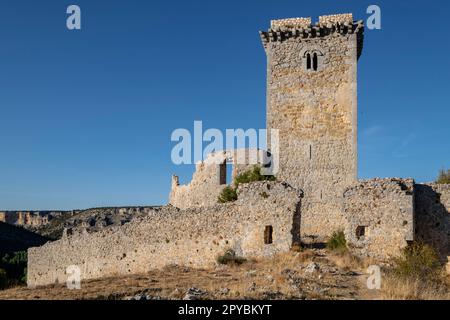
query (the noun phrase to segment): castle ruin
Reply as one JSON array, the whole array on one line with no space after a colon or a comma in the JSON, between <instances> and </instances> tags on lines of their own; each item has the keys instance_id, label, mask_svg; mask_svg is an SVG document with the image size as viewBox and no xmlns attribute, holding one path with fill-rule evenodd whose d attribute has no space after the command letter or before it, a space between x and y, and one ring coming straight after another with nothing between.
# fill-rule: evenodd
<instances>
[{"instance_id":1,"label":"castle ruin","mask_svg":"<svg viewBox=\"0 0 450 320\"><path fill-rule=\"evenodd\" d=\"M173 176L168 206L152 210L147 217L122 226L87 234L65 235L61 240L49 243L41 247L29 249L28 282L30 286L42 285L65 281L67 266L80 265L82 279L87 279L144 272L170 264L204 267L214 265L218 255L229 249L244 257L262 257L289 250L294 244L324 242L334 231L343 230L350 249L356 254L383 260L397 255L412 241L422 241L435 246L444 262L450 254L450 186L417 184L412 179L390 178L359 181L357 175L357 64L362 52L364 27L362 21L355 22L351 14L320 16L316 24L309 18L272 20L269 30L259 32L267 58L267 128L279 130L279 169L276 182L256 182L238 186L238 201L222 204L217 203L218 196L226 185L227 163L233 164L233 177L250 168L250 164L242 164L236 161L238 155L251 150L226 150L212 154L197 165L192 181L186 185L180 185L178 177ZM269 141L269 152L274 152L273 142Z\"/></svg>"}]
</instances>

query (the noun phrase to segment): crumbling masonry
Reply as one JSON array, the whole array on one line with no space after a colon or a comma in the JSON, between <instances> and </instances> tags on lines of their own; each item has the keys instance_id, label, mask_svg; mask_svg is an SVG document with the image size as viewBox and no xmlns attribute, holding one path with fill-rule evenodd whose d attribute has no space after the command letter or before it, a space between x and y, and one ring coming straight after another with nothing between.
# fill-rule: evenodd
<instances>
[{"instance_id":1,"label":"crumbling masonry","mask_svg":"<svg viewBox=\"0 0 450 320\"><path fill-rule=\"evenodd\" d=\"M29 286L42 285L64 281L68 265L80 265L82 279L143 272L169 264L203 267L214 264L218 255L230 248L243 257L261 257L288 250L293 244L324 241L335 231L343 229L350 248L357 254L383 260L398 255L402 248L414 241L423 241L436 247L442 259L446 260L450 251L450 186L438 185L418 185L411 179L392 178L357 181L357 63L363 48L363 21L354 22L351 14L321 16L316 24L309 18L273 20L268 32L259 32L267 58L267 129L278 129L280 143L269 141L269 153L278 155L279 169L276 175L277 182L258 182L239 186L237 202L218 204L216 199L226 185L227 163L233 164L233 177L253 166L247 157L245 163L236 161L241 153L246 154L252 150L227 150L215 153L197 165L192 181L186 185L180 185L178 177L173 176L168 206L152 210L147 217L120 227L116 227L90 234L65 235L61 240L29 250L28 281ZM255 163L262 164L260 156Z\"/></svg>"}]
</instances>

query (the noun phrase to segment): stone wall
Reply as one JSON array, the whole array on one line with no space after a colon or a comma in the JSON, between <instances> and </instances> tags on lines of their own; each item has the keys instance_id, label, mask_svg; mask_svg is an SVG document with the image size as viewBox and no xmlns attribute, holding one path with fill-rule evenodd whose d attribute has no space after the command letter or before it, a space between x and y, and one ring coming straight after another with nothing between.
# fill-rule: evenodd
<instances>
[{"instance_id":1,"label":"stone wall","mask_svg":"<svg viewBox=\"0 0 450 320\"><path fill-rule=\"evenodd\" d=\"M264 163L264 151L253 149L239 149L235 150L229 150L221 151L208 155L206 159L196 165L196 169L190 182L185 185L180 185L178 176L172 176L172 188L169 197L169 204L182 209L194 207L208 207L217 204L220 193L227 185L231 184L235 177L245 171L250 169L255 165ZM232 165L231 181L227 184L226 178L227 176L227 163Z\"/></svg>"},{"instance_id":2,"label":"stone wall","mask_svg":"<svg viewBox=\"0 0 450 320\"><path fill-rule=\"evenodd\" d=\"M450 185L434 184L418 184L416 187L416 195L415 199L416 209L416 237L418 241L426 243L435 247L443 260L447 260L450 255Z\"/></svg>"},{"instance_id":3,"label":"stone wall","mask_svg":"<svg viewBox=\"0 0 450 320\"><path fill-rule=\"evenodd\" d=\"M345 190L343 210L345 214L346 221L345 234L349 245L355 253L364 256L369 256L380 259L387 259L400 253L402 248L406 247L409 241L414 241L414 181L410 179L402 179L393 178L389 179L377 179L362 181Z\"/></svg>"},{"instance_id":4,"label":"stone wall","mask_svg":"<svg viewBox=\"0 0 450 320\"><path fill-rule=\"evenodd\" d=\"M310 25L307 29L296 26L289 27L289 23L279 22L285 27L281 30L271 30L260 33L267 56L267 129L279 129L279 166L278 179L304 191L305 195L302 208L302 237L316 236L324 239L335 230L344 226L341 208L343 190L357 180L357 60L362 47L361 42L363 27L360 23L352 23L342 26L337 22L347 21L352 18L348 15L340 16L321 16L320 21L329 25ZM325 221L319 225L316 221ZM272 21L272 25L279 24Z\"/></svg>"},{"instance_id":5,"label":"stone wall","mask_svg":"<svg viewBox=\"0 0 450 320\"><path fill-rule=\"evenodd\" d=\"M324 25L340 23L345 24L345 23L350 24L354 23L353 22L353 16L350 12L349 14L340 14L321 16L319 18L319 24L323 24Z\"/></svg>"},{"instance_id":6,"label":"stone wall","mask_svg":"<svg viewBox=\"0 0 450 320\"><path fill-rule=\"evenodd\" d=\"M288 251L294 240L293 220L297 218L300 205L300 194L294 189L284 184L273 182L258 182L240 186L238 190L239 198L236 202L205 208L196 208L181 210L170 206L155 210L146 217L138 221L133 221L125 225L89 234L76 234L28 251L28 286L34 286L65 282L67 277L65 273L67 266L76 265L80 267L82 279L89 279L120 275L141 273L170 264L175 264L193 267L207 267L215 264L216 258L228 249L232 249L239 255L245 257L257 257L268 256L280 251ZM264 234L267 226L273 227L271 244L264 244Z\"/></svg>"},{"instance_id":7,"label":"stone wall","mask_svg":"<svg viewBox=\"0 0 450 320\"><path fill-rule=\"evenodd\" d=\"M286 28L306 28L310 26L312 22L310 18L288 18L286 19L282 19L272 20L271 23L271 28L273 29L277 29L285 27Z\"/></svg>"}]
</instances>

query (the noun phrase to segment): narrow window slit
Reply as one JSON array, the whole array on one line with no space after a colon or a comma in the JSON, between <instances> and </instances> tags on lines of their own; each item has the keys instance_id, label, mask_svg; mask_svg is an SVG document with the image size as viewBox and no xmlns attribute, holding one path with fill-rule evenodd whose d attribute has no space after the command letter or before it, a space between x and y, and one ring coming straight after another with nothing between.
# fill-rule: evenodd
<instances>
[{"instance_id":1,"label":"narrow window slit","mask_svg":"<svg viewBox=\"0 0 450 320\"><path fill-rule=\"evenodd\" d=\"M318 58L317 53L314 53L313 58L313 70L316 71L317 71L318 67Z\"/></svg>"},{"instance_id":2,"label":"narrow window slit","mask_svg":"<svg viewBox=\"0 0 450 320\"><path fill-rule=\"evenodd\" d=\"M272 244L273 240L272 237L273 231L273 227L271 226L266 226L264 232L264 244Z\"/></svg>"}]
</instances>

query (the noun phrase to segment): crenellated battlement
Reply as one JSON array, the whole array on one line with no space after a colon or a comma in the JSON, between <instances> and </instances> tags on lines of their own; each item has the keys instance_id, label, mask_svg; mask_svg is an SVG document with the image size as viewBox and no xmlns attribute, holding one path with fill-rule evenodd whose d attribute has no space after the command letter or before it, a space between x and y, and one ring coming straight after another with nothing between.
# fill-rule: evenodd
<instances>
[{"instance_id":1,"label":"crenellated battlement","mask_svg":"<svg viewBox=\"0 0 450 320\"><path fill-rule=\"evenodd\" d=\"M313 24L311 18L290 18L286 19L272 20L270 29L267 31L259 31L262 43L265 49L267 49L268 44L272 42L282 42L293 38L299 41L304 41L310 39L326 37L335 34L344 35L342 36L354 34L357 36L358 54L358 58L361 54L363 45L364 20L353 21L353 14L337 14L335 15L327 15L319 17L319 21Z\"/></svg>"},{"instance_id":2,"label":"crenellated battlement","mask_svg":"<svg viewBox=\"0 0 450 320\"><path fill-rule=\"evenodd\" d=\"M349 24L353 23L353 16L350 12L346 14L339 14L329 15L319 16L319 24L323 25L332 24L343 23L341 24L349 23Z\"/></svg>"},{"instance_id":3,"label":"crenellated battlement","mask_svg":"<svg viewBox=\"0 0 450 320\"><path fill-rule=\"evenodd\" d=\"M287 19L282 19L272 20L271 23L271 29L275 29L273 30L279 29L284 27L287 28L305 28L309 27L312 23L312 22L311 18L289 18Z\"/></svg>"}]
</instances>

